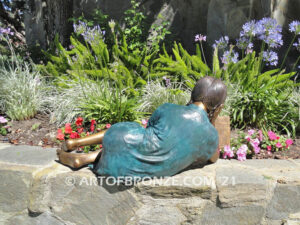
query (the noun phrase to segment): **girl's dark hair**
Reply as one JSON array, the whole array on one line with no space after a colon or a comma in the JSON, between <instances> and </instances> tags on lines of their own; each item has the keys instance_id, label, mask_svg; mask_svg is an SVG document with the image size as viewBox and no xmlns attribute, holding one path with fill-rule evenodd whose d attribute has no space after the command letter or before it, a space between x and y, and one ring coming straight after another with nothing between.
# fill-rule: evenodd
<instances>
[{"instance_id":1,"label":"girl's dark hair","mask_svg":"<svg viewBox=\"0 0 300 225\"><path fill-rule=\"evenodd\" d=\"M202 102L207 107L208 111L213 111L218 107L225 102L227 95L227 88L225 84L219 79L218 79L208 76L205 77L198 80L192 92L190 102L187 104L191 104L194 102Z\"/></svg>"}]
</instances>

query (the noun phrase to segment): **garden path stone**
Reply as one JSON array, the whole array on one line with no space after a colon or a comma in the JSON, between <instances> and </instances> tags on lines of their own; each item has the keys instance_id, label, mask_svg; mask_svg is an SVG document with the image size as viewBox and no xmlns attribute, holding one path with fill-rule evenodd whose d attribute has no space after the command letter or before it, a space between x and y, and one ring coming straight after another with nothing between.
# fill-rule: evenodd
<instances>
[{"instance_id":1,"label":"garden path stone","mask_svg":"<svg viewBox=\"0 0 300 225\"><path fill-rule=\"evenodd\" d=\"M52 162L57 159L56 153L56 149L52 148L44 148L35 146L15 145L0 144L0 162L3 162L19 164L26 164L34 166L46 165Z\"/></svg>"},{"instance_id":2,"label":"garden path stone","mask_svg":"<svg viewBox=\"0 0 300 225\"><path fill-rule=\"evenodd\" d=\"M103 178L97 177L87 168L74 171L56 162L56 156L55 149L44 149L39 147L25 146L16 146L0 143L0 224L10 225L21 224L68 224L88 224L122 224L126 225L155 224L205 224L223 224L259 224L263 225L278 224L299 224L300 218L300 160L249 160L245 162L240 162L236 160L219 160L214 164L204 166L194 165L172 177L154 181L144 181L132 186L104 184Z\"/></svg>"}]
</instances>

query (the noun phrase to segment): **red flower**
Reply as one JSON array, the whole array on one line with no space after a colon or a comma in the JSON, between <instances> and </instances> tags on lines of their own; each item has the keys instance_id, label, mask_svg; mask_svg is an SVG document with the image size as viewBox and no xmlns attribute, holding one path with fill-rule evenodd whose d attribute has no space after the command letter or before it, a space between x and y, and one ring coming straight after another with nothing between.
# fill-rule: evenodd
<instances>
[{"instance_id":1,"label":"red flower","mask_svg":"<svg viewBox=\"0 0 300 225\"><path fill-rule=\"evenodd\" d=\"M79 117L77 118L75 123L77 127L82 126L83 118L81 117Z\"/></svg>"},{"instance_id":2,"label":"red flower","mask_svg":"<svg viewBox=\"0 0 300 225\"><path fill-rule=\"evenodd\" d=\"M82 133L84 130L84 128L80 127L82 128L77 128L77 131L78 133Z\"/></svg>"},{"instance_id":3,"label":"red flower","mask_svg":"<svg viewBox=\"0 0 300 225\"><path fill-rule=\"evenodd\" d=\"M99 146L101 150L102 146L103 147L101 143Z\"/></svg>"},{"instance_id":4,"label":"red flower","mask_svg":"<svg viewBox=\"0 0 300 225\"><path fill-rule=\"evenodd\" d=\"M76 132L72 132L70 135L71 140L72 139L75 139L80 137L78 133Z\"/></svg>"},{"instance_id":5,"label":"red flower","mask_svg":"<svg viewBox=\"0 0 300 225\"><path fill-rule=\"evenodd\" d=\"M272 146L268 145L267 148L268 151L271 151L272 150Z\"/></svg>"},{"instance_id":6,"label":"red flower","mask_svg":"<svg viewBox=\"0 0 300 225\"><path fill-rule=\"evenodd\" d=\"M64 134L63 134L61 129L58 129L56 138L59 140L64 140Z\"/></svg>"},{"instance_id":7,"label":"red flower","mask_svg":"<svg viewBox=\"0 0 300 225\"><path fill-rule=\"evenodd\" d=\"M277 135L276 140L279 140L281 138L278 136Z\"/></svg>"},{"instance_id":8,"label":"red flower","mask_svg":"<svg viewBox=\"0 0 300 225\"><path fill-rule=\"evenodd\" d=\"M93 132L95 128L96 121L95 120L91 120L91 122L90 131Z\"/></svg>"},{"instance_id":9,"label":"red flower","mask_svg":"<svg viewBox=\"0 0 300 225\"><path fill-rule=\"evenodd\" d=\"M111 124L106 124L105 128L106 126L106 129L109 129L111 126Z\"/></svg>"},{"instance_id":10,"label":"red flower","mask_svg":"<svg viewBox=\"0 0 300 225\"><path fill-rule=\"evenodd\" d=\"M71 134L72 132L71 124L70 123L66 123L65 126L65 134Z\"/></svg>"}]
</instances>

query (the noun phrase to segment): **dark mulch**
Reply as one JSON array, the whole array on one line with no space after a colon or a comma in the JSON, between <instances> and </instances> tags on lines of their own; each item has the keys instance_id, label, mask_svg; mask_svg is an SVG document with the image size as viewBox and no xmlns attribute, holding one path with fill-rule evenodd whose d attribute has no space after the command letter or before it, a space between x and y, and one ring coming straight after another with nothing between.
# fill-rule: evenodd
<instances>
[{"instance_id":1,"label":"dark mulch","mask_svg":"<svg viewBox=\"0 0 300 225\"><path fill-rule=\"evenodd\" d=\"M38 114L33 118L29 120L21 121L11 121L11 126L9 135L3 136L0 135L0 142L7 142L18 145L32 145L46 147L58 147L60 143L56 141L56 134L57 128L54 124L49 124L49 116L47 115Z\"/></svg>"},{"instance_id":2,"label":"dark mulch","mask_svg":"<svg viewBox=\"0 0 300 225\"><path fill-rule=\"evenodd\" d=\"M46 147L55 147L60 148L60 143L56 139L56 135L57 127L53 124L49 124L49 115L44 115L39 114L34 118L29 120L21 121L11 121L11 132L6 136L0 136L0 142L7 142L18 145L32 145ZM276 152L269 155L266 150L261 150L261 153L252 157L254 159L300 159L300 137L293 141L296 142L291 146L289 150ZM236 131L233 130L231 134L232 138L236 136Z\"/></svg>"}]
</instances>

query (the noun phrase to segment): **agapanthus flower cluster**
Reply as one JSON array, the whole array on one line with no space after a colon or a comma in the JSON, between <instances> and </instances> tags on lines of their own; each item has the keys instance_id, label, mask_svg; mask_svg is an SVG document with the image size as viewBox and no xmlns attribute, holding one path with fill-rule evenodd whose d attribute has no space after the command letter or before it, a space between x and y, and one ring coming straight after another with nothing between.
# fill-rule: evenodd
<instances>
[{"instance_id":1,"label":"agapanthus flower cluster","mask_svg":"<svg viewBox=\"0 0 300 225\"><path fill-rule=\"evenodd\" d=\"M84 40L91 44L93 43L97 43L98 41L103 40L104 34L105 36L105 31L102 31L99 25L95 26L92 28L89 27L85 22L81 21L79 21L78 24L73 24L74 32L83 36Z\"/></svg>"},{"instance_id":2,"label":"agapanthus flower cluster","mask_svg":"<svg viewBox=\"0 0 300 225\"><path fill-rule=\"evenodd\" d=\"M240 33L240 37L249 38L256 35L257 30L256 29L256 24L255 20L251 20L253 21L246 22L242 27L242 31Z\"/></svg>"},{"instance_id":3,"label":"agapanthus flower cluster","mask_svg":"<svg viewBox=\"0 0 300 225\"><path fill-rule=\"evenodd\" d=\"M197 42L200 41L198 42L206 41L206 36L205 36L201 34L197 34L196 36L195 34L195 42Z\"/></svg>"},{"instance_id":4,"label":"agapanthus flower cluster","mask_svg":"<svg viewBox=\"0 0 300 225\"><path fill-rule=\"evenodd\" d=\"M230 63L237 63L238 61L239 54L236 52L232 50L230 51L225 51L221 59L221 60L224 65L228 65Z\"/></svg>"},{"instance_id":5,"label":"agapanthus flower cluster","mask_svg":"<svg viewBox=\"0 0 300 225\"><path fill-rule=\"evenodd\" d=\"M270 48L275 48L279 47L283 45L282 34L281 35L282 29L283 28L279 25L278 24L276 20L271 18L263 18L256 23L256 36L261 40L268 44Z\"/></svg>"},{"instance_id":6,"label":"agapanthus flower cluster","mask_svg":"<svg viewBox=\"0 0 300 225\"><path fill-rule=\"evenodd\" d=\"M66 123L64 127L57 130L57 134L56 138L61 141L63 141L69 139L76 139L82 137L88 136L95 132L96 131L101 131L101 128L96 128L96 121L92 120L88 122L89 126L87 130L84 126L84 120L82 117L78 117L75 122L74 124L68 123ZM95 146L89 146L81 147L77 150L87 152L99 149L103 148L102 147L102 145L99 145ZM109 129L111 126L111 124L107 124L102 128L105 129Z\"/></svg>"},{"instance_id":7,"label":"agapanthus flower cluster","mask_svg":"<svg viewBox=\"0 0 300 225\"><path fill-rule=\"evenodd\" d=\"M300 33L300 22L298 21L292 21L289 25L289 31L296 34L297 35L299 35Z\"/></svg>"},{"instance_id":8,"label":"agapanthus flower cluster","mask_svg":"<svg viewBox=\"0 0 300 225\"><path fill-rule=\"evenodd\" d=\"M222 37L218 40L215 41L215 44L213 44L213 48L223 49L227 48L227 47L229 43L229 37L227 36L223 36L225 37Z\"/></svg>"},{"instance_id":9,"label":"agapanthus flower cluster","mask_svg":"<svg viewBox=\"0 0 300 225\"><path fill-rule=\"evenodd\" d=\"M264 51L263 54L263 59L266 63L266 65L276 66L278 63L278 54L275 52L271 50L266 50L268 51Z\"/></svg>"}]
</instances>

